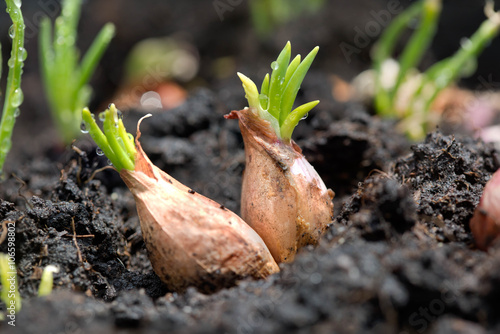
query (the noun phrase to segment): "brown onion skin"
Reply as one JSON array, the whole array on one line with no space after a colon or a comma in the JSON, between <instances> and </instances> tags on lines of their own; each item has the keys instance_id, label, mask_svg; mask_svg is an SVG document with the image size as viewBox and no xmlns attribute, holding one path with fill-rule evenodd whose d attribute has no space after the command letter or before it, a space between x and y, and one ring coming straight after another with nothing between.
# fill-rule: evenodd
<instances>
[{"instance_id":1,"label":"brown onion skin","mask_svg":"<svg viewBox=\"0 0 500 334\"><path fill-rule=\"evenodd\" d=\"M263 278L280 270L260 236L238 216L217 203L191 190L152 164L142 149L140 143L136 140L137 155L136 156L135 171L121 170L120 175L134 196L140 221L143 236L151 263L157 275L174 291L182 291L189 286L194 286L203 292L212 292L224 287L232 286L240 279L246 277Z\"/></svg>"},{"instance_id":2,"label":"brown onion skin","mask_svg":"<svg viewBox=\"0 0 500 334\"><path fill-rule=\"evenodd\" d=\"M487 183L483 191L483 194L473 216L470 221L470 228L475 240L476 246L482 250L487 250L492 244L500 239L500 173L498 170Z\"/></svg>"},{"instance_id":3,"label":"brown onion skin","mask_svg":"<svg viewBox=\"0 0 500 334\"><path fill-rule=\"evenodd\" d=\"M298 250L305 245L316 245L328 226L332 222L333 208L333 191L327 189L322 180L314 169L303 156L299 147L292 140L288 143L283 142L276 135L268 122L259 118L253 109L248 108L238 111L232 111L226 118L238 119L245 146L246 164L243 176L241 208L242 217L262 238L268 247L276 262L292 262Z\"/></svg>"}]
</instances>

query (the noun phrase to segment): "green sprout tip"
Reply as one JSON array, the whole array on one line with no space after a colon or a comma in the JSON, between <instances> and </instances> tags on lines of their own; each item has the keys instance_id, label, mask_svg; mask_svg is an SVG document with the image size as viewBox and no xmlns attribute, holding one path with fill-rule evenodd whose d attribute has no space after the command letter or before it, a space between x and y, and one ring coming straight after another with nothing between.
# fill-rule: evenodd
<instances>
[{"instance_id":1,"label":"green sprout tip","mask_svg":"<svg viewBox=\"0 0 500 334\"><path fill-rule=\"evenodd\" d=\"M123 123L121 111L120 113L114 104L110 104L109 108L103 112L99 114L99 118L103 123L103 128L104 132L100 129L95 120L94 116L90 112L88 108L84 108L82 112L82 120L81 131L90 135L105 155L119 172L123 169L131 170L135 170L135 160L136 150L133 136L127 132Z\"/></svg>"},{"instance_id":2,"label":"green sprout tip","mask_svg":"<svg viewBox=\"0 0 500 334\"><path fill-rule=\"evenodd\" d=\"M53 265L49 265L44 268L42 275L38 292L38 296L40 297L49 295L52 291L53 287L53 274L59 272L59 268L57 266Z\"/></svg>"},{"instance_id":3,"label":"green sprout tip","mask_svg":"<svg viewBox=\"0 0 500 334\"><path fill-rule=\"evenodd\" d=\"M291 54L291 45L288 41L284 48L279 55L276 61L272 62L271 66L272 70L271 77L267 73L262 83L260 93L253 81L241 73L237 73L243 85L250 108L255 109L260 117L265 120L269 121L277 136L285 142L289 142L292 134L299 121L305 117L309 111L317 105L320 101L313 101L302 105L292 110L300 86L320 47L315 47L302 61L299 54L290 62Z\"/></svg>"}]
</instances>

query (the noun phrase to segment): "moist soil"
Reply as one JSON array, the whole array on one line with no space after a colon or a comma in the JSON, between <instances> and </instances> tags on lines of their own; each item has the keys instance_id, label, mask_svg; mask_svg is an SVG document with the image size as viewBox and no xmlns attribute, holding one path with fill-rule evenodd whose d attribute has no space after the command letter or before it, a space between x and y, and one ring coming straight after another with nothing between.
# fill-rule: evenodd
<instances>
[{"instance_id":1,"label":"moist soil","mask_svg":"<svg viewBox=\"0 0 500 334\"><path fill-rule=\"evenodd\" d=\"M193 288L179 294L163 283L150 267L132 194L85 135L70 147L57 144L55 131L50 125L39 89L26 90L26 112L16 124L15 142L4 181L0 185L0 222L16 224L16 261L23 309L16 315L16 328L0 322L1 333L68 333L93 331L97 333L490 333L500 332L500 287L500 246L494 246L486 253L476 248L468 225L487 181L500 166L498 152L492 147L465 134L431 131L422 142L411 143L395 130L395 122L374 117L369 109L353 102L339 102L332 97L331 60L318 58L318 68L311 68L298 98L299 103L319 98L322 102L297 128L293 137L330 189L336 191L334 218L319 246L302 249L293 263L280 265L281 272L262 280L240 280L235 287L221 287L212 293L202 293ZM184 184L238 213L244 160L244 148L237 122L223 118L229 111L246 105L240 85L234 78L219 78L202 66L197 84L187 84L188 98L182 105L169 111L157 110L141 123L141 144L153 163ZM239 71L254 73L275 57L282 43L279 36L289 36L299 49L307 50L310 42L299 28L290 25L278 29L277 36L254 44L262 47L262 54L235 40L236 36L252 36L245 5L238 6L221 22L210 2L187 1L177 7L169 1L159 7L171 12L172 21L163 26L155 13L155 1L145 3L151 27L132 31L128 25L129 40L119 35L95 80L98 87L108 87L98 92L94 104L109 100L120 77L115 75L129 45L161 26L159 34L186 29L199 50L201 64L226 53L234 55ZM337 41L352 38L342 35L351 28L341 14L336 24L324 13L334 13L339 5L330 4L315 18L325 23L319 42L327 40L324 34ZM42 271L49 263L60 268L54 275L54 291L46 297L36 297ZM134 130L139 119L151 110L122 110L127 129ZM366 2L358 1L359 8L346 7L344 14L372 10ZM27 86L41 87L27 63ZM358 72L367 61L361 53L349 71ZM188 19L205 17L195 24L176 19L180 11ZM133 16L127 11L113 17L118 23ZM88 1L83 12L96 7L103 2ZM6 242L1 243L0 252L6 252ZM114 0L102 5L113 8ZM106 20L97 15L91 20ZM337 61L346 61L337 53ZM29 14L36 10L27 6Z\"/></svg>"}]
</instances>

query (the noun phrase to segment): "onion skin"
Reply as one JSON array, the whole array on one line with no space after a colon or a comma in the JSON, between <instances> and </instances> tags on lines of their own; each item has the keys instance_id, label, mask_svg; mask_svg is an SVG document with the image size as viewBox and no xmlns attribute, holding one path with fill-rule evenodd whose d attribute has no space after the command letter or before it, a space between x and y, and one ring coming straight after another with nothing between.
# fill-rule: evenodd
<instances>
[{"instance_id":1,"label":"onion skin","mask_svg":"<svg viewBox=\"0 0 500 334\"><path fill-rule=\"evenodd\" d=\"M487 250L492 244L500 239L500 171L496 171L491 178L486 184L482 196L473 216L470 221L470 228L474 237L477 247L482 250Z\"/></svg>"},{"instance_id":2,"label":"onion skin","mask_svg":"<svg viewBox=\"0 0 500 334\"><path fill-rule=\"evenodd\" d=\"M269 122L257 117L255 109L246 108L239 111L233 111L225 118L238 119L245 146L246 165L243 177L241 207L241 216L263 239L277 263L286 262L292 262L298 250L302 247L310 244L314 245L318 243L328 224L332 223L334 192L326 188L321 178L301 153L301 149L291 140L287 144L277 137Z\"/></svg>"},{"instance_id":3,"label":"onion skin","mask_svg":"<svg viewBox=\"0 0 500 334\"><path fill-rule=\"evenodd\" d=\"M263 278L280 270L260 236L239 217L219 204L191 190L152 164L136 138L137 152L134 171L122 169L120 175L134 196L140 221L141 229L151 263L157 275L174 291L183 291L189 286L194 286L203 292L211 292L234 285L237 280L246 277Z\"/></svg>"}]
</instances>

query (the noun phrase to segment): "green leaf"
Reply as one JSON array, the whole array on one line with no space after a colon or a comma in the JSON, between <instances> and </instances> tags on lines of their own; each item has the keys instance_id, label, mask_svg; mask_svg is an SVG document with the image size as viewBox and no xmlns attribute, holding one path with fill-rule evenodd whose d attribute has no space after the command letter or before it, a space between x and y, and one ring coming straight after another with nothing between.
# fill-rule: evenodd
<instances>
[{"instance_id":1,"label":"green leaf","mask_svg":"<svg viewBox=\"0 0 500 334\"><path fill-rule=\"evenodd\" d=\"M288 65L290 60L291 54L291 45L288 41L284 48L281 52L276 61L271 64L272 72L270 81L269 98L269 105L268 112L277 119L280 120L280 108L282 96L284 88L284 81Z\"/></svg>"},{"instance_id":2,"label":"green leaf","mask_svg":"<svg viewBox=\"0 0 500 334\"><path fill-rule=\"evenodd\" d=\"M304 118L308 113L311 110L321 101L317 100L302 105L293 110L287 117L283 123L281 127L281 137L287 140L291 139L292 134L295 128L298 124L300 120Z\"/></svg>"},{"instance_id":3,"label":"green leaf","mask_svg":"<svg viewBox=\"0 0 500 334\"><path fill-rule=\"evenodd\" d=\"M242 82L244 90L246 94L246 98L249 104L249 107L252 108L259 109L260 106L259 93L256 86L254 82L243 74L238 72L237 74Z\"/></svg>"},{"instance_id":4,"label":"green leaf","mask_svg":"<svg viewBox=\"0 0 500 334\"><path fill-rule=\"evenodd\" d=\"M284 122L286 118L291 111L299 89L301 84L315 57L320 47L315 47L304 59L297 67L290 79L282 95L280 119L280 125Z\"/></svg>"},{"instance_id":5,"label":"green leaf","mask_svg":"<svg viewBox=\"0 0 500 334\"><path fill-rule=\"evenodd\" d=\"M265 76L261 86L261 92L259 96L260 102L262 109L267 110L269 102L269 73L267 73L266 76Z\"/></svg>"}]
</instances>

